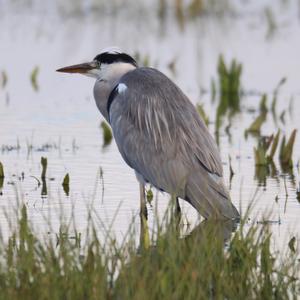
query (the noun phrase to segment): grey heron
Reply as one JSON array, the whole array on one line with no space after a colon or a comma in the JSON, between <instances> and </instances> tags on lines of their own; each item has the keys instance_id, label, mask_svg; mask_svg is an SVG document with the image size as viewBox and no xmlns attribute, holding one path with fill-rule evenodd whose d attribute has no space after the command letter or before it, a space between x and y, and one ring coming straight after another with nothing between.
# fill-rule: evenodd
<instances>
[{"instance_id":1,"label":"grey heron","mask_svg":"<svg viewBox=\"0 0 300 300\"><path fill-rule=\"evenodd\" d=\"M140 192L141 208L145 208L145 184L149 183L161 191L165 191L178 199L178 197L187 201L205 218L232 219L239 218L239 213L230 200L229 192L224 184L222 163L217 145L194 106L180 88L161 72L153 68L145 67L139 67L135 59L119 50L112 49L101 52L91 62L74 65L58 69L57 72L80 73L95 78L94 95L97 107L112 129L116 144L124 160L135 172L140 185Z\"/></svg>"}]
</instances>

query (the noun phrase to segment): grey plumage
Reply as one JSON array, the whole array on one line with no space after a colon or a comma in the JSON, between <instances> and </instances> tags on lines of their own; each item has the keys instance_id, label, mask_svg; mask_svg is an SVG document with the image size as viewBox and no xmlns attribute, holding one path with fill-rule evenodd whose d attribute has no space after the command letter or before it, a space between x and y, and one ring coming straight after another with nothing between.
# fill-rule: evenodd
<instances>
[{"instance_id":1,"label":"grey plumage","mask_svg":"<svg viewBox=\"0 0 300 300\"><path fill-rule=\"evenodd\" d=\"M214 216L230 218L237 217L237 213L230 201L229 195L223 183L223 174L221 161L217 147L206 126L193 105L178 87L159 71L151 68L138 68L123 75L118 82L128 86L125 90L117 94L110 107L110 120L114 136L120 152L127 164L143 177L145 182L149 182L157 188L184 199L188 201L206 218Z\"/></svg>"},{"instance_id":2,"label":"grey plumage","mask_svg":"<svg viewBox=\"0 0 300 300\"><path fill-rule=\"evenodd\" d=\"M206 218L239 218L239 213L231 203L229 194L223 182L223 175L222 164L217 146L206 126L193 105L181 90L169 79L159 71L151 68L138 68L134 59L128 55L115 50L111 50L100 54L92 62L59 69L60 72L81 73L96 78L94 89L94 95L98 109L110 124L120 153L128 165L135 170L137 178L140 182L141 204L144 204L144 185L148 182L159 189L186 200L197 209L200 214Z\"/></svg>"}]
</instances>

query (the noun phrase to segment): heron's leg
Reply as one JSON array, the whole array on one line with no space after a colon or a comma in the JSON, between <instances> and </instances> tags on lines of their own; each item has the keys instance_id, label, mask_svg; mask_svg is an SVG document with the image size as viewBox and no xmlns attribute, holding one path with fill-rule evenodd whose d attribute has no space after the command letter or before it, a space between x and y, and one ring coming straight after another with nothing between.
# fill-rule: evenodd
<instances>
[{"instance_id":1,"label":"heron's leg","mask_svg":"<svg viewBox=\"0 0 300 300\"><path fill-rule=\"evenodd\" d=\"M138 253L149 248L150 244L150 238L148 225L147 220L147 218L141 212L140 217L140 241L138 249Z\"/></svg>"},{"instance_id":2,"label":"heron's leg","mask_svg":"<svg viewBox=\"0 0 300 300\"><path fill-rule=\"evenodd\" d=\"M147 212L146 201L145 192L145 188L144 184L140 183L140 215L145 217L147 221Z\"/></svg>"}]
</instances>

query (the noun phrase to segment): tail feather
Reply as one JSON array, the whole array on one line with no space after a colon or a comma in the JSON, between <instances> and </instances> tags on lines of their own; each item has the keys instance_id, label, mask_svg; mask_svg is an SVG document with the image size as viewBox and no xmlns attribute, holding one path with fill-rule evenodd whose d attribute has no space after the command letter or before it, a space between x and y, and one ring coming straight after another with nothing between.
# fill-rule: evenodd
<instances>
[{"instance_id":1,"label":"tail feather","mask_svg":"<svg viewBox=\"0 0 300 300\"><path fill-rule=\"evenodd\" d=\"M199 211L200 214L207 219L210 218L235 219L239 218L239 214L237 210L232 203L228 192L223 182L223 178L216 175L207 176L207 174L199 173L201 174L193 174L193 176L188 179L186 187L186 200Z\"/></svg>"}]
</instances>

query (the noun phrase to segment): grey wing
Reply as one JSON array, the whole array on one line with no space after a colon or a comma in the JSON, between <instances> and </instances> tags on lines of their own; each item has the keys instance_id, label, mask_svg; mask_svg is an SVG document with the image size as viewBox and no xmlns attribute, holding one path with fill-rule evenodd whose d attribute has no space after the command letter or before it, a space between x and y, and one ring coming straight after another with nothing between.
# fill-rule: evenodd
<instances>
[{"instance_id":1,"label":"grey wing","mask_svg":"<svg viewBox=\"0 0 300 300\"><path fill-rule=\"evenodd\" d=\"M177 86L164 75L155 69L147 68L140 68L126 74L119 82L126 88L120 89L110 107L109 116L114 136L120 152L128 165L134 169L147 181L159 189L163 190L187 200L206 218L216 214L231 218L234 214L228 193L223 183L222 174L222 166L217 146L197 112L192 104Z\"/></svg>"}]
</instances>

